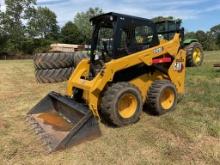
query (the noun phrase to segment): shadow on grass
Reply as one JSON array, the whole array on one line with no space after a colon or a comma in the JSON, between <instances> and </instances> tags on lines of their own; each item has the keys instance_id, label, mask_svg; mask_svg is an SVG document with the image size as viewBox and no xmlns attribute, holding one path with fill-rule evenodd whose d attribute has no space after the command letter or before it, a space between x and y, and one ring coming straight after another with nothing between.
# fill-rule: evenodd
<instances>
[{"instance_id":1,"label":"shadow on grass","mask_svg":"<svg viewBox=\"0 0 220 165\"><path fill-rule=\"evenodd\" d=\"M106 116L100 112L101 119L101 123L110 128L119 128L121 127L114 124L103 116ZM140 119L139 117L138 120L133 123L134 124L138 123ZM130 126L128 125L130 124L126 125L125 126ZM124 127L124 126L120 126L123 127Z\"/></svg>"},{"instance_id":2,"label":"shadow on grass","mask_svg":"<svg viewBox=\"0 0 220 165\"><path fill-rule=\"evenodd\" d=\"M151 116L156 116L154 117L158 116L156 113L148 104L144 104L143 111L145 113Z\"/></svg>"},{"instance_id":3,"label":"shadow on grass","mask_svg":"<svg viewBox=\"0 0 220 165\"><path fill-rule=\"evenodd\" d=\"M145 104L144 104L143 108L143 112L150 116L154 117L158 117L158 115L149 105ZM111 123L111 121L107 121L109 120L105 119L104 114L103 115L100 111L101 121L101 123L108 127L113 128L120 128L120 127L116 125ZM140 118L134 123L132 124L137 124L135 123L139 122Z\"/></svg>"}]
</instances>

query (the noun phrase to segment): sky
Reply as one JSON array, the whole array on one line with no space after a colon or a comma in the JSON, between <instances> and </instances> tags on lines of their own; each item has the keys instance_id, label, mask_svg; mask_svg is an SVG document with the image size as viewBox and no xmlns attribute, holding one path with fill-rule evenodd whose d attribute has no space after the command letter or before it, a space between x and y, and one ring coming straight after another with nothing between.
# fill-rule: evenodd
<instances>
[{"instance_id":1,"label":"sky","mask_svg":"<svg viewBox=\"0 0 220 165\"><path fill-rule=\"evenodd\" d=\"M208 31L211 27L215 25L220 24L220 0L37 0L38 6L48 7L57 14L57 19L60 26L64 25L68 21L73 21L74 17L77 12L81 12L85 11L90 7L97 7L101 8L105 12L115 12L148 18L152 18L158 16L172 16L183 19L183 25L187 31L194 31L201 30ZM5 7L4 4L4 0L0 0L1 7L4 11Z\"/></svg>"}]
</instances>

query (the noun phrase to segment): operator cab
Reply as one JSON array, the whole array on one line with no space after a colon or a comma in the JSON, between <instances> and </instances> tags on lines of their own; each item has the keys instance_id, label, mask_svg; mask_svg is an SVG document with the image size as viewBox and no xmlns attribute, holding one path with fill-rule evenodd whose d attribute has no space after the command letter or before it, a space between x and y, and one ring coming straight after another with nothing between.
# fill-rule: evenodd
<instances>
[{"instance_id":1,"label":"operator cab","mask_svg":"<svg viewBox=\"0 0 220 165\"><path fill-rule=\"evenodd\" d=\"M120 14L111 12L106 14L100 15L95 17L90 20L93 26L93 31L91 49L91 61L93 62L102 60L105 63L112 59L116 59L125 56L153 47L159 45L159 41L157 33L156 25L150 20L138 17Z\"/></svg>"}]
</instances>

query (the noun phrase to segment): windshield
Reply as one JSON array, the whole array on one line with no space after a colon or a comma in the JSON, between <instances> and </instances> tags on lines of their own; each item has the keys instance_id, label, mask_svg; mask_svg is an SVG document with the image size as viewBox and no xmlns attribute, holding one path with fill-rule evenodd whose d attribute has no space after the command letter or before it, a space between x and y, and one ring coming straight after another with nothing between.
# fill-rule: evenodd
<instances>
[{"instance_id":1,"label":"windshield","mask_svg":"<svg viewBox=\"0 0 220 165\"><path fill-rule=\"evenodd\" d=\"M107 28L101 27L103 28L100 28L98 37L97 48L97 52L99 53L103 53L103 52L109 55L113 54L112 53L112 49L113 37L113 29L111 28Z\"/></svg>"},{"instance_id":2,"label":"windshield","mask_svg":"<svg viewBox=\"0 0 220 165\"><path fill-rule=\"evenodd\" d=\"M105 27L100 27L99 31L98 32L97 42L96 49L94 51L95 59L93 60L97 60L101 59L106 62L110 60L112 56L113 46L113 28Z\"/></svg>"}]
</instances>

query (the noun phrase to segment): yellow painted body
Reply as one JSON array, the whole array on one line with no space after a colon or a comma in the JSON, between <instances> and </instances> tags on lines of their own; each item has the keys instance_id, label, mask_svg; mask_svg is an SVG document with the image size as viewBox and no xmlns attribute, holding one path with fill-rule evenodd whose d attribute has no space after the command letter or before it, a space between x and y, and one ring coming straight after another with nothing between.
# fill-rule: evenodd
<instances>
[{"instance_id":1,"label":"yellow painted body","mask_svg":"<svg viewBox=\"0 0 220 165\"><path fill-rule=\"evenodd\" d=\"M132 117L135 113L136 110L138 106L138 101L137 101L135 96L129 93L125 93L124 95L119 98L118 102L118 106L117 108L120 116L125 119Z\"/></svg>"},{"instance_id":2,"label":"yellow painted body","mask_svg":"<svg viewBox=\"0 0 220 165\"><path fill-rule=\"evenodd\" d=\"M144 64L150 66L153 64L153 58L160 57L169 54L174 58L173 62L168 71L168 76L158 71L157 72L144 74L130 81L133 84L138 87L141 92L143 100L144 102L147 98L147 92L153 81L158 80L167 79L172 81L176 87L178 94L184 94L185 68L186 54L184 50L180 49L180 36L177 32L173 39L169 41L165 41L161 42L158 46L141 51L118 59L114 59L107 63L106 63L101 72L96 75L93 80L87 80L81 77L88 77L90 67L90 63L89 59L85 59L81 61L72 74L68 82L67 89L67 95L72 96L74 88L78 88L83 90L83 97L92 112L95 116L99 117L100 94L103 92L107 84L113 81L115 73L122 70L126 69L139 64ZM182 64L182 70L180 71L176 69L178 64Z\"/></svg>"},{"instance_id":3,"label":"yellow painted body","mask_svg":"<svg viewBox=\"0 0 220 165\"><path fill-rule=\"evenodd\" d=\"M175 96L174 91L168 88L169 89L165 89L163 93L161 95L160 101L161 105L164 110L169 110L173 105L175 100Z\"/></svg>"}]
</instances>

